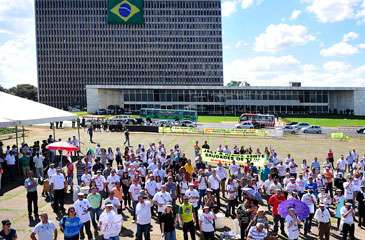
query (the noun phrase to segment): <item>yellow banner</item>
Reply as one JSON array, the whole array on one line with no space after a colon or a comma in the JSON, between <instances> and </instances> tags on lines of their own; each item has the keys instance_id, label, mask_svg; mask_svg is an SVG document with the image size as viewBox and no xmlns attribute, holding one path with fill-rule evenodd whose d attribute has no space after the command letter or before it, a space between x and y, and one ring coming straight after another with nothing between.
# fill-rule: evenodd
<instances>
[{"instance_id":1,"label":"yellow banner","mask_svg":"<svg viewBox=\"0 0 365 240\"><path fill-rule=\"evenodd\" d=\"M202 155L202 161L207 164L215 166L220 162L224 165L228 166L233 163L231 162L235 159L236 164L242 166L249 165L247 164L254 163L255 166L259 167L263 167L267 162L266 158L264 154L230 154L213 151L207 149L203 149L202 152L201 157Z\"/></svg>"},{"instance_id":2,"label":"yellow banner","mask_svg":"<svg viewBox=\"0 0 365 240\"><path fill-rule=\"evenodd\" d=\"M351 139L342 132L333 132L335 133L331 133L331 139L336 140L347 140Z\"/></svg>"},{"instance_id":3,"label":"yellow banner","mask_svg":"<svg viewBox=\"0 0 365 240\"><path fill-rule=\"evenodd\" d=\"M210 134L225 135L229 135L248 136L261 136L261 137L269 135L266 129L238 129L212 128L204 128L204 134Z\"/></svg>"},{"instance_id":4,"label":"yellow banner","mask_svg":"<svg viewBox=\"0 0 365 240\"><path fill-rule=\"evenodd\" d=\"M202 131L197 128L191 127L184 127L175 126L171 127L159 127L159 133L185 133L192 134L203 133Z\"/></svg>"}]
</instances>

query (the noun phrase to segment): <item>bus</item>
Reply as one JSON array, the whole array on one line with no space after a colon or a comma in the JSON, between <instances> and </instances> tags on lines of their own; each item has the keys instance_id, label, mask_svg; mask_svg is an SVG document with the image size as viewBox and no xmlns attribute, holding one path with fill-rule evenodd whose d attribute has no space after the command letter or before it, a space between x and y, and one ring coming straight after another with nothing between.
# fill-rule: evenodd
<instances>
[{"instance_id":1,"label":"bus","mask_svg":"<svg viewBox=\"0 0 365 240\"><path fill-rule=\"evenodd\" d=\"M146 108L142 108L141 110L140 108L140 116L147 119L166 119L182 121L183 120L189 120L195 122L197 122L197 111L189 110L184 110L164 109Z\"/></svg>"},{"instance_id":2,"label":"bus","mask_svg":"<svg viewBox=\"0 0 365 240\"><path fill-rule=\"evenodd\" d=\"M257 114L245 113L241 115L239 121L240 123L251 122L254 124L257 124L263 127L275 127L275 117L274 115L266 114Z\"/></svg>"}]
</instances>

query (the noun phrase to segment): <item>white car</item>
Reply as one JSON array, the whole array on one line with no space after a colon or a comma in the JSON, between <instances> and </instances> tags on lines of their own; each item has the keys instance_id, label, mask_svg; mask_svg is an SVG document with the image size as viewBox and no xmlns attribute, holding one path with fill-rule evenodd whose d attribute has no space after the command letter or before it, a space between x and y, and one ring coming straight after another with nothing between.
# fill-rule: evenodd
<instances>
[{"instance_id":1,"label":"white car","mask_svg":"<svg viewBox=\"0 0 365 240\"><path fill-rule=\"evenodd\" d=\"M294 125L293 126L299 130L303 130L302 129L312 126L308 123L304 122L300 122Z\"/></svg>"},{"instance_id":2,"label":"white car","mask_svg":"<svg viewBox=\"0 0 365 240\"><path fill-rule=\"evenodd\" d=\"M316 134L321 134L322 132L322 130L320 126L308 126L310 127L303 128L302 131L303 133Z\"/></svg>"},{"instance_id":3,"label":"white car","mask_svg":"<svg viewBox=\"0 0 365 240\"><path fill-rule=\"evenodd\" d=\"M244 122L244 123L237 124L236 127L238 129L254 129L254 125L252 123L248 122Z\"/></svg>"},{"instance_id":4,"label":"white car","mask_svg":"<svg viewBox=\"0 0 365 240\"><path fill-rule=\"evenodd\" d=\"M299 131L295 126L291 125L287 125L283 127L283 131L284 133L297 134Z\"/></svg>"},{"instance_id":5,"label":"white car","mask_svg":"<svg viewBox=\"0 0 365 240\"><path fill-rule=\"evenodd\" d=\"M197 126L196 122L195 122L188 120L183 120L179 122L179 125L185 127L195 127L193 128L197 127Z\"/></svg>"}]
</instances>

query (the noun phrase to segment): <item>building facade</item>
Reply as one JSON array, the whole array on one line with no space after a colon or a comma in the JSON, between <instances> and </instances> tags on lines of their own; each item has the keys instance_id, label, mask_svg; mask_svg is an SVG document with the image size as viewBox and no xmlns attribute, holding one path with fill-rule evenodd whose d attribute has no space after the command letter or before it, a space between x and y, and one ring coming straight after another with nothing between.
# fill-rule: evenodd
<instances>
[{"instance_id":1,"label":"building facade","mask_svg":"<svg viewBox=\"0 0 365 240\"><path fill-rule=\"evenodd\" d=\"M144 24L109 24L107 20L108 14L108 0L35 0L38 80L39 94L39 101L60 108L77 105L86 106L86 85L122 85L203 86L223 86L221 11L221 0L144 0Z\"/></svg>"},{"instance_id":2,"label":"building facade","mask_svg":"<svg viewBox=\"0 0 365 240\"><path fill-rule=\"evenodd\" d=\"M209 115L239 115L243 113L268 113L289 115L326 114L342 114L365 115L365 88L352 88L340 87L336 88L314 87L246 87L233 88L229 87L182 86L113 86L91 85L87 87L87 106L88 112L94 112L99 108L106 108L110 105L119 105L127 112L138 114L141 108L185 109L190 109L197 110L198 114Z\"/></svg>"}]
</instances>

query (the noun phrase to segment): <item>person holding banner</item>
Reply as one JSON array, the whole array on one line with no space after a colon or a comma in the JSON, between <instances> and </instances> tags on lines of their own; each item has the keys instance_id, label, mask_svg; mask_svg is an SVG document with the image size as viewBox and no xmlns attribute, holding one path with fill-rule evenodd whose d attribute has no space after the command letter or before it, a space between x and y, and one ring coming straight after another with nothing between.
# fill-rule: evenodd
<instances>
[{"instance_id":1,"label":"person holding banner","mask_svg":"<svg viewBox=\"0 0 365 240\"><path fill-rule=\"evenodd\" d=\"M122 216L115 213L113 209L113 204L111 203L107 203L103 212L100 216L99 221L99 227L101 235L103 240L118 240L122 225L123 221L123 220Z\"/></svg>"},{"instance_id":2,"label":"person holding banner","mask_svg":"<svg viewBox=\"0 0 365 240\"><path fill-rule=\"evenodd\" d=\"M219 162L216 168L216 172L218 177L220 178L220 189L222 193L222 197L225 198L225 183L228 175L224 167L223 167L221 162Z\"/></svg>"}]
</instances>

